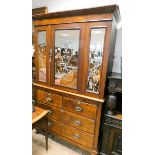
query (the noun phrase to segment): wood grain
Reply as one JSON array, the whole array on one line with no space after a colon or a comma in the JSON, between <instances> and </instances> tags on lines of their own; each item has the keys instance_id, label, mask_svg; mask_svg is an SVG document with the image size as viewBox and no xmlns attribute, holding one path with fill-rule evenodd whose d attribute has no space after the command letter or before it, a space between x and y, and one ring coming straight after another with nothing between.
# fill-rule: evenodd
<instances>
[{"instance_id":1,"label":"wood grain","mask_svg":"<svg viewBox=\"0 0 155 155\"><path fill-rule=\"evenodd\" d=\"M82 131L77 129L65 124L60 122L53 119L52 121L51 119L51 124L52 124L50 128L48 129L51 130L68 138L74 141L90 148L93 148L93 135L89 134L88 134Z\"/></svg>"},{"instance_id":2,"label":"wood grain","mask_svg":"<svg viewBox=\"0 0 155 155\"><path fill-rule=\"evenodd\" d=\"M84 116L91 119L96 119L96 115L97 107L96 105L88 104L90 103L81 102L77 100L74 100L70 98L67 98L63 97L63 103L62 108L68 111L72 112L81 116ZM76 107L80 107L81 109L79 112L78 110L77 112Z\"/></svg>"}]
</instances>

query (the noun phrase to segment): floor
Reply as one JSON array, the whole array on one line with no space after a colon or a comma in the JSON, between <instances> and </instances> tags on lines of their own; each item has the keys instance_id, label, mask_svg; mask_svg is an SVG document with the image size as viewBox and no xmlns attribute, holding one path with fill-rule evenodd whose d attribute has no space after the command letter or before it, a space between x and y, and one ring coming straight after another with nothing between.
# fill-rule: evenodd
<instances>
[{"instance_id":1,"label":"floor","mask_svg":"<svg viewBox=\"0 0 155 155\"><path fill-rule=\"evenodd\" d=\"M34 129L32 132L32 155L89 155L88 153L83 151L72 145L61 140L56 138L57 137L49 137L48 142L48 151L46 151L45 146L45 136L41 134L36 134L36 130Z\"/></svg>"}]
</instances>

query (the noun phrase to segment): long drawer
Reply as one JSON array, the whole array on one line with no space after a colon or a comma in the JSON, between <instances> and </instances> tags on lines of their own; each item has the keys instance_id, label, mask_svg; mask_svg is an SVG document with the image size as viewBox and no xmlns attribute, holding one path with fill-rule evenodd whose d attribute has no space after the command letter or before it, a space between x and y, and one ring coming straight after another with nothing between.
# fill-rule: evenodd
<instances>
[{"instance_id":1,"label":"long drawer","mask_svg":"<svg viewBox=\"0 0 155 155\"><path fill-rule=\"evenodd\" d=\"M56 133L61 135L71 140L73 140L73 141L88 147L91 148L93 148L93 142L94 136L90 134L84 132L78 129L72 127L64 123L62 123L53 119L51 121L50 119L48 123L49 127L49 132L50 130L55 132Z\"/></svg>"},{"instance_id":2,"label":"long drawer","mask_svg":"<svg viewBox=\"0 0 155 155\"><path fill-rule=\"evenodd\" d=\"M95 122L95 121L81 116L74 114L70 112L65 111L65 110L54 107L50 106L52 107L48 107L45 105L40 105L39 103L39 106L45 109L49 110L48 118L53 118L57 120L62 122L67 123L67 124L82 130L92 134L94 134Z\"/></svg>"},{"instance_id":3,"label":"long drawer","mask_svg":"<svg viewBox=\"0 0 155 155\"><path fill-rule=\"evenodd\" d=\"M75 100L69 98L63 97L63 101L62 108L66 110L82 116L93 119L96 119L96 115L97 107L98 106L90 104Z\"/></svg>"},{"instance_id":4,"label":"long drawer","mask_svg":"<svg viewBox=\"0 0 155 155\"><path fill-rule=\"evenodd\" d=\"M58 107L60 107L61 109L62 105L62 96L61 96L47 92L41 90L37 90L37 101L41 103L46 103L44 104L52 105Z\"/></svg>"},{"instance_id":5,"label":"long drawer","mask_svg":"<svg viewBox=\"0 0 155 155\"><path fill-rule=\"evenodd\" d=\"M92 134L94 134L95 121L90 119L88 119L84 117L79 116L75 114L65 111L65 110L52 107L51 108L51 114L48 115L49 118L53 118L62 122L64 122L72 126L82 130L88 132Z\"/></svg>"}]
</instances>

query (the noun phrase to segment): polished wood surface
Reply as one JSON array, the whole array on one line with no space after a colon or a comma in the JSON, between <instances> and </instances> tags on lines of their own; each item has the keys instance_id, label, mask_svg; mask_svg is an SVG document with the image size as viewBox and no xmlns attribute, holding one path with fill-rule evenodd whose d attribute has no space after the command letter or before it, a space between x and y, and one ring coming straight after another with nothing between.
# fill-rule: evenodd
<instances>
[{"instance_id":1,"label":"polished wood surface","mask_svg":"<svg viewBox=\"0 0 155 155\"><path fill-rule=\"evenodd\" d=\"M42 103L52 105L58 107L62 107L62 96L61 96L47 92L39 90L37 92L37 101L41 102Z\"/></svg>"},{"instance_id":2,"label":"polished wood surface","mask_svg":"<svg viewBox=\"0 0 155 155\"><path fill-rule=\"evenodd\" d=\"M90 152L91 155L98 155L98 152L93 149L86 146L82 145L81 144L74 141L66 137L51 130L49 130L49 133L58 137L63 140L65 140L65 141L70 143L80 148L89 152Z\"/></svg>"},{"instance_id":3,"label":"polished wood surface","mask_svg":"<svg viewBox=\"0 0 155 155\"><path fill-rule=\"evenodd\" d=\"M72 10L58 12L48 13L50 14L39 15L35 15L31 16L33 17L33 20L44 19L51 18L55 18L68 17L73 16L84 15L82 16L86 15L101 14L105 14L112 13L110 14L114 13L116 18L119 19L120 15L120 13L117 5L110 5L108 6L104 6L93 8L84 9ZM103 18L104 20L107 18ZM72 22L74 22L73 20ZM92 19L93 21L93 18Z\"/></svg>"},{"instance_id":4,"label":"polished wood surface","mask_svg":"<svg viewBox=\"0 0 155 155\"><path fill-rule=\"evenodd\" d=\"M38 107L35 107L35 111L33 112L32 113L32 125L38 121L45 116L48 112L48 110L45 110Z\"/></svg>"},{"instance_id":5,"label":"polished wood surface","mask_svg":"<svg viewBox=\"0 0 155 155\"><path fill-rule=\"evenodd\" d=\"M52 121L51 119L51 127L49 127L49 130L51 130L68 138L74 141L90 148L93 148L93 135L87 133L72 127L61 122L57 121L53 119Z\"/></svg>"},{"instance_id":6,"label":"polished wood surface","mask_svg":"<svg viewBox=\"0 0 155 155\"><path fill-rule=\"evenodd\" d=\"M63 97L63 106L62 104L63 109L64 109L79 115L82 116L93 119L96 119L97 106L92 104L87 103L78 101L79 100L74 100L69 98Z\"/></svg>"},{"instance_id":7,"label":"polished wood surface","mask_svg":"<svg viewBox=\"0 0 155 155\"><path fill-rule=\"evenodd\" d=\"M56 92L61 95L72 96L74 99L74 97L77 98L82 98L83 100L88 99L86 100L91 100L96 102L103 103L104 101L103 97L102 99L101 99L88 96L82 94L78 94L70 92L64 90L60 90L55 88L53 88L49 86L42 85L35 82L31 83L33 84L33 87L40 89L45 89L52 92L52 91L55 92Z\"/></svg>"},{"instance_id":8,"label":"polished wood surface","mask_svg":"<svg viewBox=\"0 0 155 155\"><path fill-rule=\"evenodd\" d=\"M53 118L61 122L63 122L74 127L82 130L89 133L94 134L95 122L95 121L79 115L74 114L63 109L60 109L53 106L47 108L45 105L36 104L43 108L46 108L50 111L48 115L49 120L51 118Z\"/></svg>"},{"instance_id":9,"label":"polished wood surface","mask_svg":"<svg viewBox=\"0 0 155 155\"><path fill-rule=\"evenodd\" d=\"M64 110L59 110L61 111L57 110L59 109L53 108L52 114L48 117L52 116L51 117L59 120L65 123L80 129L89 133L93 133L92 134L94 133L95 121L90 119L88 119L84 117L82 117L78 115L76 115L72 113L68 112ZM58 115L59 113L59 117Z\"/></svg>"}]
</instances>

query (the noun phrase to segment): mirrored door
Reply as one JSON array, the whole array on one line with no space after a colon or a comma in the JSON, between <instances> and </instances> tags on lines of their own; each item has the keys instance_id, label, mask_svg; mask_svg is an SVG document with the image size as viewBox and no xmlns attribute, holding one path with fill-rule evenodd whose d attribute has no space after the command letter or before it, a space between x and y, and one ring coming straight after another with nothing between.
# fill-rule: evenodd
<instances>
[{"instance_id":1,"label":"mirrored door","mask_svg":"<svg viewBox=\"0 0 155 155\"><path fill-rule=\"evenodd\" d=\"M106 75L107 68L108 54L109 43L108 43L110 39L110 26L108 22L92 22L86 24L85 35L85 42L84 55L83 53L84 59L84 63L85 63L83 71L83 85L82 90L84 94L94 97L101 97L102 99L104 93L105 79L107 78L103 75Z\"/></svg>"},{"instance_id":2,"label":"mirrored door","mask_svg":"<svg viewBox=\"0 0 155 155\"><path fill-rule=\"evenodd\" d=\"M52 60L54 61L54 66L52 70L54 70L54 74L51 76L53 77L52 81L54 86L56 87L60 87L63 89L68 90L66 89L71 89L76 91L79 87L80 86L78 83L80 79L80 75L79 73L81 70L81 66L80 61L82 64L81 55L81 51L83 44L83 42L81 42L83 31L83 29L82 24L64 24L57 26L53 27L53 34L54 38L53 43L53 51L54 55Z\"/></svg>"},{"instance_id":3,"label":"mirrored door","mask_svg":"<svg viewBox=\"0 0 155 155\"><path fill-rule=\"evenodd\" d=\"M35 50L36 64L36 72L37 78L36 76L37 81L43 83L47 83L48 81L48 71L49 61L48 63L49 57L48 59L49 53L48 37L49 33L48 35L49 31L48 33L48 27L37 27L39 28L35 28L35 34L36 38L35 42L35 46L36 52Z\"/></svg>"},{"instance_id":4,"label":"mirrored door","mask_svg":"<svg viewBox=\"0 0 155 155\"><path fill-rule=\"evenodd\" d=\"M79 49L80 30L76 29L78 30L56 30L55 33L55 55L55 85L59 85L76 89L77 87L77 81L78 67Z\"/></svg>"},{"instance_id":5,"label":"mirrored door","mask_svg":"<svg viewBox=\"0 0 155 155\"><path fill-rule=\"evenodd\" d=\"M90 31L90 36L89 53L89 58L88 70L87 85L86 89L88 92L97 93L99 92L99 85L101 77L101 73L102 61L104 45L105 33L105 28L91 28Z\"/></svg>"}]
</instances>

